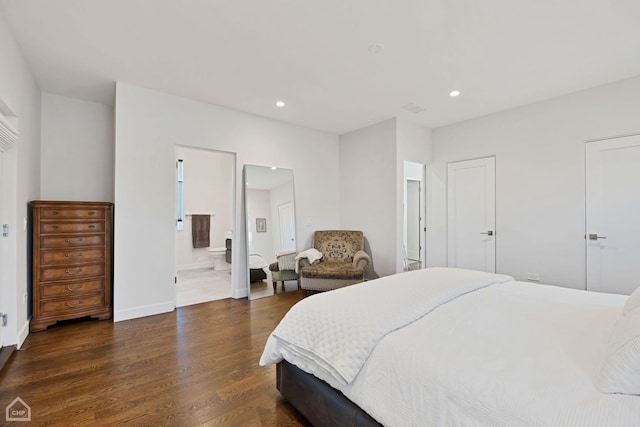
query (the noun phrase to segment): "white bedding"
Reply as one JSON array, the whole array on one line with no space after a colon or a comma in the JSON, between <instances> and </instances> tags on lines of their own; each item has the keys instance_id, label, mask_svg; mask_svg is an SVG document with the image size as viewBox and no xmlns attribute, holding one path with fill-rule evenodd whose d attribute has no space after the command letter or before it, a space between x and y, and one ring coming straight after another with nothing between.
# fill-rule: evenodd
<instances>
[{"instance_id":1,"label":"white bedding","mask_svg":"<svg viewBox=\"0 0 640 427\"><path fill-rule=\"evenodd\" d=\"M281 352L290 353L302 364L301 368L315 374L332 377L330 384L347 384L353 380L369 356L371 351L383 336L418 319L441 305L462 295L496 283L512 281L513 277L476 271L459 269L432 268L404 274L401 283L392 275L367 283L364 293L361 287L348 287L301 301L293 307L269 337L269 341L283 344L283 350L271 352L265 350L260 361L261 365L279 362L282 358ZM425 280L430 284L425 286Z\"/></svg>"},{"instance_id":2,"label":"white bedding","mask_svg":"<svg viewBox=\"0 0 640 427\"><path fill-rule=\"evenodd\" d=\"M484 287L456 298L417 320L381 338L352 382L343 385L320 369L314 374L334 386L385 426L640 426L640 396L600 394L595 386L610 333L627 297L511 281ZM276 361L278 354L303 369L308 362L287 349L286 343L270 338L261 361ZM372 282L350 287L364 294ZM391 277L400 283L409 276L399 274ZM325 297L322 304L332 304L331 298Z\"/></svg>"}]
</instances>

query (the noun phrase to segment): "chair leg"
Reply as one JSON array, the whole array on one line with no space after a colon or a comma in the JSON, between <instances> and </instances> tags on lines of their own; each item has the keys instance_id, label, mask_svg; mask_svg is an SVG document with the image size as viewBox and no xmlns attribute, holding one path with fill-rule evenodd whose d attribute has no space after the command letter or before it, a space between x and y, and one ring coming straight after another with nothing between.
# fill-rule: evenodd
<instances>
[{"instance_id":1,"label":"chair leg","mask_svg":"<svg viewBox=\"0 0 640 427\"><path fill-rule=\"evenodd\" d=\"M275 295L276 292L277 282L275 281L273 281L273 291Z\"/></svg>"}]
</instances>

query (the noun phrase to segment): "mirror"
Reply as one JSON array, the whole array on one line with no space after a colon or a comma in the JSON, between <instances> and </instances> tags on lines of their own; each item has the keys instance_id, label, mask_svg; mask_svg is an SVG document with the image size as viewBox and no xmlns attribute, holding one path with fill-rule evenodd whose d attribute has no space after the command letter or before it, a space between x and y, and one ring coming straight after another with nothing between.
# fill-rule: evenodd
<instances>
[{"instance_id":1,"label":"mirror","mask_svg":"<svg viewBox=\"0 0 640 427\"><path fill-rule=\"evenodd\" d=\"M249 282L248 286L249 300L274 295L274 286L269 265L277 260L277 254L296 251L294 190L293 171L289 169L251 165L245 165L243 171L246 220L247 251L249 271ZM278 282L275 287L278 292L297 289L297 282L291 281L283 283Z\"/></svg>"}]
</instances>

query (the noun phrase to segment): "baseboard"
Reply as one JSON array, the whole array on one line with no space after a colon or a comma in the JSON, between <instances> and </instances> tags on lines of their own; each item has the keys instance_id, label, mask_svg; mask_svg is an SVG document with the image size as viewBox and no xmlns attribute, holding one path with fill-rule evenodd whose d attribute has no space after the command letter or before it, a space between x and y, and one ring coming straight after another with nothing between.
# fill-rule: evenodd
<instances>
[{"instance_id":1,"label":"baseboard","mask_svg":"<svg viewBox=\"0 0 640 427\"><path fill-rule=\"evenodd\" d=\"M0 348L0 371L4 367L6 363L16 349L16 346L12 345L11 346L7 346Z\"/></svg>"},{"instance_id":2,"label":"baseboard","mask_svg":"<svg viewBox=\"0 0 640 427\"><path fill-rule=\"evenodd\" d=\"M174 301L157 304L137 307L129 309L121 310L114 311L114 322L126 321L127 320L144 317L159 314L171 312L175 309L175 305Z\"/></svg>"},{"instance_id":3,"label":"baseboard","mask_svg":"<svg viewBox=\"0 0 640 427\"><path fill-rule=\"evenodd\" d=\"M17 347L19 350L26 339L29 334L30 320L26 322L25 323L18 333L17 336Z\"/></svg>"},{"instance_id":4,"label":"baseboard","mask_svg":"<svg viewBox=\"0 0 640 427\"><path fill-rule=\"evenodd\" d=\"M213 262L201 262L197 263L179 265L177 268L178 271L187 270L199 269L204 268L213 268Z\"/></svg>"},{"instance_id":5,"label":"baseboard","mask_svg":"<svg viewBox=\"0 0 640 427\"><path fill-rule=\"evenodd\" d=\"M248 289L244 288L242 289L238 289L234 287L233 290L232 298L236 299L247 298L248 298Z\"/></svg>"}]
</instances>

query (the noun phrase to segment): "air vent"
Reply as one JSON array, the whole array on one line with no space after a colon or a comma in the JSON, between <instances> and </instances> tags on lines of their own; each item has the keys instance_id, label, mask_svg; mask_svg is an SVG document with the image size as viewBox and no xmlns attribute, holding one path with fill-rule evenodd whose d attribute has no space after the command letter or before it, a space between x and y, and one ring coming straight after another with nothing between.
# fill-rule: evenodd
<instances>
[{"instance_id":1,"label":"air vent","mask_svg":"<svg viewBox=\"0 0 640 427\"><path fill-rule=\"evenodd\" d=\"M401 108L416 114L427 110L423 107L415 103L410 103L401 107Z\"/></svg>"},{"instance_id":2,"label":"air vent","mask_svg":"<svg viewBox=\"0 0 640 427\"><path fill-rule=\"evenodd\" d=\"M18 133L4 116L0 112L0 152L5 151L14 145L17 141L18 137Z\"/></svg>"}]
</instances>

